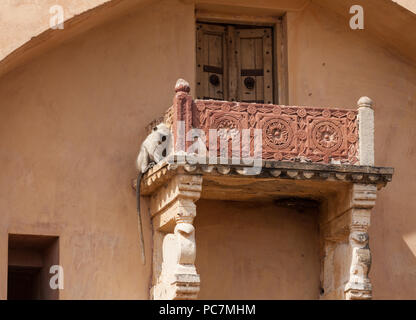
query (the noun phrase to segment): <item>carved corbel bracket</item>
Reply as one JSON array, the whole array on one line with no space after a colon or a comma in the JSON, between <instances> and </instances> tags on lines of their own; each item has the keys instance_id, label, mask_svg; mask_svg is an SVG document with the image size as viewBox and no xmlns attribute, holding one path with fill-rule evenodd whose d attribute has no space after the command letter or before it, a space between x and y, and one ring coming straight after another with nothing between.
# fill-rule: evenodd
<instances>
[{"instance_id":1,"label":"carved corbel bracket","mask_svg":"<svg viewBox=\"0 0 416 320\"><path fill-rule=\"evenodd\" d=\"M157 189L151 196L150 207L154 231L154 243L153 266L154 273L152 293L153 299L196 299L200 286L200 279L194 264L196 255L195 232L193 221L196 214L196 208L195 201L199 199L202 188L202 175L185 174L177 172L177 174L173 174L166 184Z\"/></svg>"},{"instance_id":2,"label":"carved corbel bracket","mask_svg":"<svg viewBox=\"0 0 416 320\"><path fill-rule=\"evenodd\" d=\"M322 275L322 286L324 294L321 298L328 299L341 299L354 300L371 299L372 295L372 288L369 273L371 265L371 253L369 245L369 240L368 229L370 225L370 221L371 211L375 204L376 198L377 186L372 184L361 184L355 183L350 185L349 189L345 191L346 197L341 196L341 200L331 206L339 210L325 216L326 222L321 224L321 234L324 241L324 251Z\"/></svg>"},{"instance_id":3,"label":"carved corbel bracket","mask_svg":"<svg viewBox=\"0 0 416 320\"><path fill-rule=\"evenodd\" d=\"M369 239L368 230L370 223L371 209L375 206L377 188L373 185L368 185L354 184L352 187L351 212L351 223L349 227L350 231L348 242L349 246L350 267L349 274L349 279L344 290L346 300L364 300L372 298L372 286L369 277L369 273L371 265L371 253L369 245Z\"/></svg>"}]
</instances>

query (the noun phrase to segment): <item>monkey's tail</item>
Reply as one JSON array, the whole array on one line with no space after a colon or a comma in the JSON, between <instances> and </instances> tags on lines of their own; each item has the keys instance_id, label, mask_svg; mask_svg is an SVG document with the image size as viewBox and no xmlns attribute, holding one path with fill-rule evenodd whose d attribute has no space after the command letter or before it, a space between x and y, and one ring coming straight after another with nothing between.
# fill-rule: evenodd
<instances>
[{"instance_id":1,"label":"monkey's tail","mask_svg":"<svg viewBox=\"0 0 416 320\"><path fill-rule=\"evenodd\" d=\"M144 266L146 262L145 255L144 238L143 233L142 220L140 206L140 190L141 180L143 173L140 171L137 177L136 194L137 202L138 222L138 228L140 235L140 244L141 248L142 262Z\"/></svg>"}]
</instances>

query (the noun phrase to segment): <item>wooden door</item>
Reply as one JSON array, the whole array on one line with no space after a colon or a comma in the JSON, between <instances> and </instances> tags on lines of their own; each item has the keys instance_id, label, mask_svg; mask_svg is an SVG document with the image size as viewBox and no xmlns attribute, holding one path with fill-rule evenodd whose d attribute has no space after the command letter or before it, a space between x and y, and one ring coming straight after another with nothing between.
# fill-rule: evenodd
<instances>
[{"instance_id":1,"label":"wooden door","mask_svg":"<svg viewBox=\"0 0 416 320\"><path fill-rule=\"evenodd\" d=\"M197 98L202 99L209 99L238 101L262 103L273 103L273 62L272 29L268 27L246 27L234 25L218 25L197 23Z\"/></svg>"},{"instance_id":2,"label":"wooden door","mask_svg":"<svg viewBox=\"0 0 416 320\"><path fill-rule=\"evenodd\" d=\"M197 95L199 99L203 99L228 100L228 85L226 75L227 71L226 64L227 60L226 53L226 27L218 25L204 24L197 24Z\"/></svg>"}]
</instances>

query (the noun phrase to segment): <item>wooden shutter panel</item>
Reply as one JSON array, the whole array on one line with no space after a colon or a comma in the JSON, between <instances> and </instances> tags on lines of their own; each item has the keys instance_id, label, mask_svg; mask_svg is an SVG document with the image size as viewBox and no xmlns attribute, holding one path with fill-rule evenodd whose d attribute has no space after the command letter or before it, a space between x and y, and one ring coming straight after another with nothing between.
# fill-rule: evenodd
<instances>
[{"instance_id":1,"label":"wooden shutter panel","mask_svg":"<svg viewBox=\"0 0 416 320\"><path fill-rule=\"evenodd\" d=\"M273 103L273 74L272 35L271 28L257 28L253 29L236 29L236 50L239 80L238 83L239 99L246 102L269 103Z\"/></svg>"},{"instance_id":2,"label":"wooden shutter panel","mask_svg":"<svg viewBox=\"0 0 416 320\"><path fill-rule=\"evenodd\" d=\"M197 63L197 97L201 99L206 99L227 100L228 96L227 92L228 86L227 81L226 44L226 27L218 25L202 24L198 23L197 26L197 51L196 55Z\"/></svg>"}]
</instances>

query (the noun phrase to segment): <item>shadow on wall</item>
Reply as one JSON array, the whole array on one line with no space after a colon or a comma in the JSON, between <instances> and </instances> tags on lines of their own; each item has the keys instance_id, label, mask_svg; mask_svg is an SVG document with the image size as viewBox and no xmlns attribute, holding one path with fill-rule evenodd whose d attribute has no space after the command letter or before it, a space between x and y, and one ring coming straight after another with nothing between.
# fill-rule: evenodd
<instances>
[{"instance_id":1,"label":"shadow on wall","mask_svg":"<svg viewBox=\"0 0 416 320\"><path fill-rule=\"evenodd\" d=\"M198 212L195 221L197 249L196 267L201 277L201 290L198 299L319 299L320 277L318 215L318 207L309 207L310 203L300 208L281 203L265 202L242 202L207 200L199 200L197 204Z\"/></svg>"}]
</instances>

